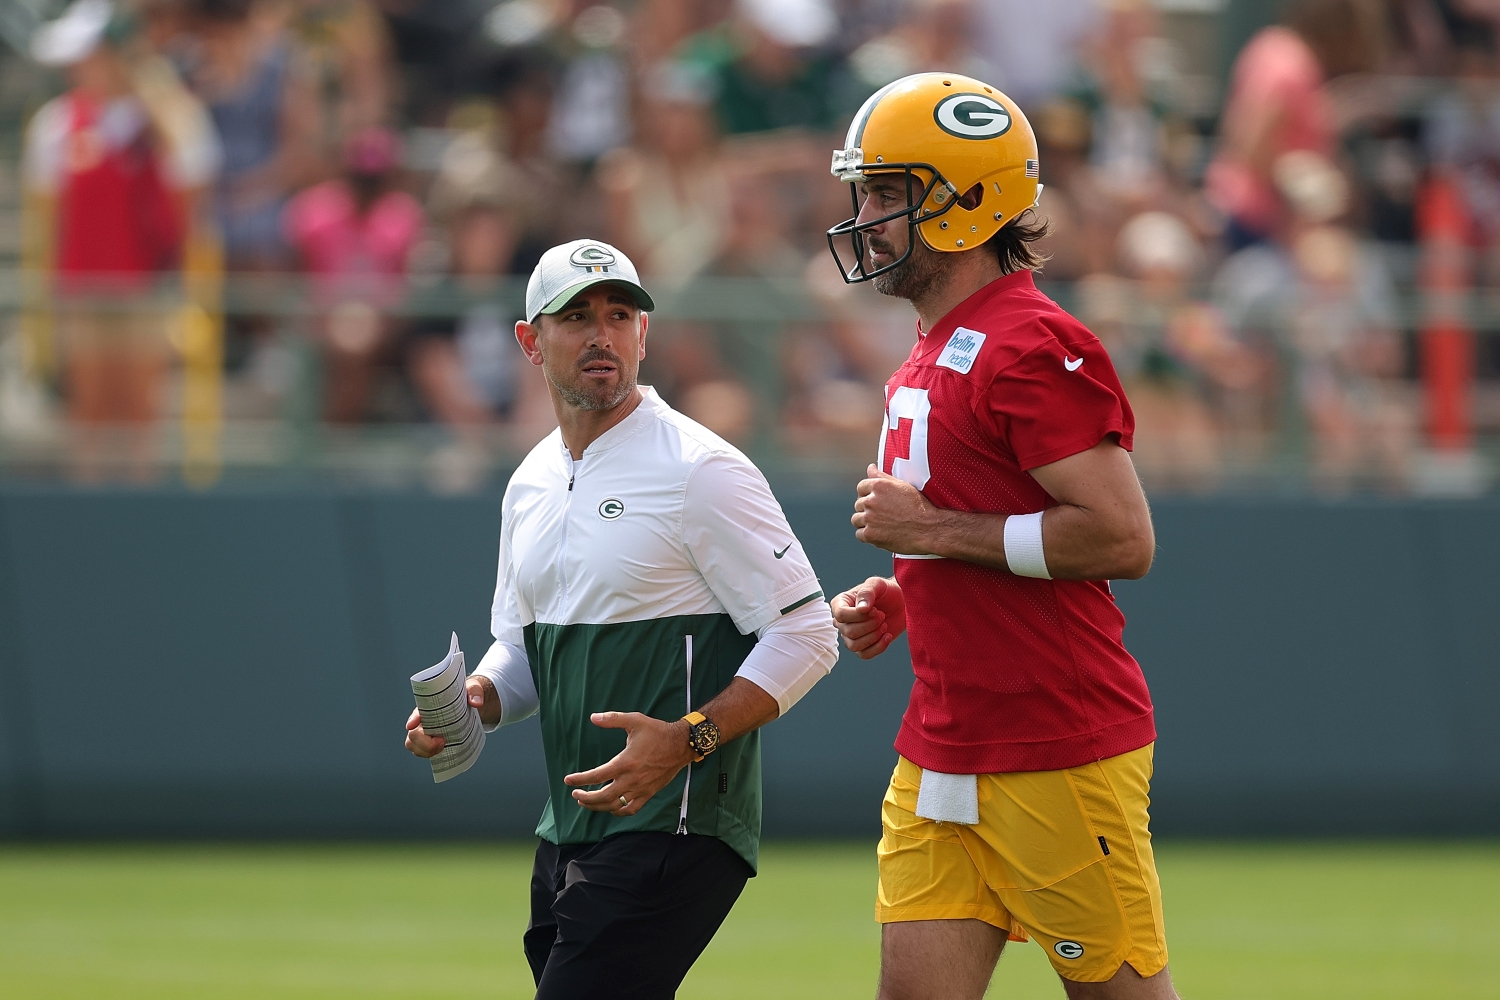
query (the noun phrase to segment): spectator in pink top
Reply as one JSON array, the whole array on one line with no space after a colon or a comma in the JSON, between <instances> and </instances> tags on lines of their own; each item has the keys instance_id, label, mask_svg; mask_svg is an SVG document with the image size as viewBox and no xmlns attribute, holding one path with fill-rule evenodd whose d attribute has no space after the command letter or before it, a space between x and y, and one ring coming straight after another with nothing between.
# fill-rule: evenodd
<instances>
[{"instance_id":1,"label":"spectator in pink top","mask_svg":"<svg viewBox=\"0 0 1500 1000\"><path fill-rule=\"evenodd\" d=\"M417 200L393 185L401 155L398 137L384 128L368 128L354 135L343 147L344 176L304 191L288 204L284 219L288 240L301 256L304 271L312 277L315 300L323 314L320 333L325 353L325 415L331 422L357 422L363 417L376 366L395 341L390 318L384 315L403 300L408 259L424 228L424 214Z\"/></svg>"},{"instance_id":2,"label":"spectator in pink top","mask_svg":"<svg viewBox=\"0 0 1500 1000\"><path fill-rule=\"evenodd\" d=\"M1208 197L1228 219L1227 240L1231 251L1274 236L1287 219L1287 210L1272 180L1273 164L1288 151L1310 151L1332 159L1338 138L1334 106L1328 94L1327 80L1348 73L1374 69L1379 63L1382 38L1379 6L1362 0L1299 0L1290 10L1285 24L1266 28L1253 37L1236 59L1222 122L1219 154L1205 177Z\"/></svg>"}]
</instances>

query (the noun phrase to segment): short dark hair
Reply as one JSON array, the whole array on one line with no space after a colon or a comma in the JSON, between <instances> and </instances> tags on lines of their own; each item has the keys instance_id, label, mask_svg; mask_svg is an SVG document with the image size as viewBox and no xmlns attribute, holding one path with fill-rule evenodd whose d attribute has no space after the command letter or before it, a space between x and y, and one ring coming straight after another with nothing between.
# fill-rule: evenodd
<instances>
[{"instance_id":1,"label":"short dark hair","mask_svg":"<svg viewBox=\"0 0 1500 1000\"><path fill-rule=\"evenodd\" d=\"M996 256L1005 274L1025 269L1035 270L1043 266L1051 256L1032 245L1050 234L1050 225L1047 219L1039 217L1032 209L1027 209L1013 221L1003 227L985 244Z\"/></svg>"}]
</instances>

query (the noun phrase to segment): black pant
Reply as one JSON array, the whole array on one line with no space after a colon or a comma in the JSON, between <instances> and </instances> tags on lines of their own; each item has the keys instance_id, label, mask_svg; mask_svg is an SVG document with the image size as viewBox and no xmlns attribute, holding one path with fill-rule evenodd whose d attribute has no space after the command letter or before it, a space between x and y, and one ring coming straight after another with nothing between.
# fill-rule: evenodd
<instances>
[{"instance_id":1,"label":"black pant","mask_svg":"<svg viewBox=\"0 0 1500 1000\"><path fill-rule=\"evenodd\" d=\"M531 917L523 945L537 985L537 1000L585 1000L591 998L669 1000L730 911L752 873L748 864L717 837L656 832L617 833L597 843L559 846L543 841L538 846L531 884Z\"/></svg>"}]
</instances>

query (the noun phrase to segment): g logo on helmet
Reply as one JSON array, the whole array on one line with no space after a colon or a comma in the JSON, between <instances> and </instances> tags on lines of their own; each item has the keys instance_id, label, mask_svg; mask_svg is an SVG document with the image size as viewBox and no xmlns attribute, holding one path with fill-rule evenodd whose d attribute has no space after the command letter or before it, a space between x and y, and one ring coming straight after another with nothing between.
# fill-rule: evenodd
<instances>
[{"instance_id":1,"label":"g logo on helmet","mask_svg":"<svg viewBox=\"0 0 1500 1000\"><path fill-rule=\"evenodd\" d=\"M959 93L947 97L936 106L934 113L935 122L946 132L961 138L978 140L994 138L1006 133L1012 125L1011 116L1004 106L989 96L973 93Z\"/></svg>"},{"instance_id":2,"label":"g logo on helmet","mask_svg":"<svg viewBox=\"0 0 1500 1000\"><path fill-rule=\"evenodd\" d=\"M616 519L624 513L625 507L622 501L617 498L611 498L606 499L601 502L598 508L598 512L601 518L608 520Z\"/></svg>"},{"instance_id":3,"label":"g logo on helmet","mask_svg":"<svg viewBox=\"0 0 1500 1000\"><path fill-rule=\"evenodd\" d=\"M1053 950L1061 957L1067 960L1073 960L1081 957L1084 953L1084 949L1082 945L1074 941L1068 940L1060 940L1053 946Z\"/></svg>"},{"instance_id":4,"label":"g logo on helmet","mask_svg":"<svg viewBox=\"0 0 1500 1000\"><path fill-rule=\"evenodd\" d=\"M580 247L571 254L570 261L574 264L581 267L601 267L617 263L614 254L604 247L596 245L587 245Z\"/></svg>"}]
</instances>

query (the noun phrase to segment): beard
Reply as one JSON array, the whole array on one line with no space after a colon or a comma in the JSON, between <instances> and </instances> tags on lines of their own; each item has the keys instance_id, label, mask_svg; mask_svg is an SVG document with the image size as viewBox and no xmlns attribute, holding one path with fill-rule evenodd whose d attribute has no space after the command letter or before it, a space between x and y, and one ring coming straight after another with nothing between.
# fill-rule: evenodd
<instances>
[{"instance_id":1,"label":"beard","mask_svg":"<svg viewBox=\"0 0 1500 1000\"><path fill-rule=\"evenodd\" d=\"M596 349L584 354L567 373L554 373L549 365L544 365L544 371L561 398L569 405L577 409L591 411L609 410L623 402L636 387L636 371L627 369L619 357L610 352ZM618 379L614 385L581 378L581 371L597 361L606 361L615 365Z\"/></svg>"},{"instance_id":2,"label":"beard","mask_svg":"<svg viewBox=\"0 0 1500 1000\"><path fill-rule=\"evenodd\" d=\"M876 291L884 295L910 300L917 298L929 290L942 270L939 254L927 247L913 229L909 229L908 234L912 244L911 252L905 261L887 272L870 280ZM894 249L889 242L871 237L866 242L870 248L885 253L892 253Z\"/></svg>"}]
</instances>

